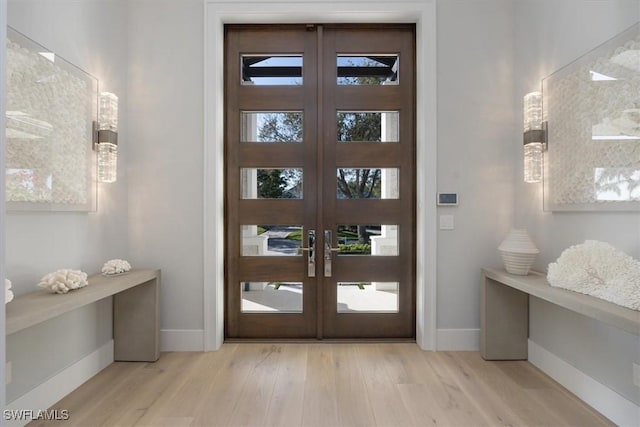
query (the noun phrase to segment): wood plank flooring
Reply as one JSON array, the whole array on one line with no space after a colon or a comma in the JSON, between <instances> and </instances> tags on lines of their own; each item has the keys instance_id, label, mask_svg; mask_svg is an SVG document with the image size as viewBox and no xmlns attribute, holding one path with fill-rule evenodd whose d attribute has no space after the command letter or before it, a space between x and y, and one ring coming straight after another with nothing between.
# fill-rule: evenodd
<instances>
[{"instance_id":1,"label":"wood plank flooring","mask_svg":"<svg viewBox=\"0 0 640 427\"><path fill-rule=\"evenodd\" d=\"M308 343L226 343L218 352L200 353L163 353L157 363L114 363L51 408L69 410L70 419L66 421L33 421L30 426L308 426L612 426L612 423L527 362L486 362L475 352L424 352L412 343Z\"/></svg>"}]
</instances>

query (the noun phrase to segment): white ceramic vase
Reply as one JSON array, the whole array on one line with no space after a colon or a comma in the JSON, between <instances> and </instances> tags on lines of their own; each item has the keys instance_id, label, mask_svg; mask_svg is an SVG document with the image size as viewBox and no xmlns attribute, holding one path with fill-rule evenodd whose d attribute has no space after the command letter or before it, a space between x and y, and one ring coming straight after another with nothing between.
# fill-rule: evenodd
<instances>
[{"instance_id":1,"label":"white ceramic vase","mask_svg":"<svg viewBox=\"0 0 640 427\"><path fill-rule=\"evenodd\" d=\"M512 229L498 248L503 260L507 272L518 275L528 275L530 269L539 251L536 247L525 229Z\"/></svg>"}]
</instances>

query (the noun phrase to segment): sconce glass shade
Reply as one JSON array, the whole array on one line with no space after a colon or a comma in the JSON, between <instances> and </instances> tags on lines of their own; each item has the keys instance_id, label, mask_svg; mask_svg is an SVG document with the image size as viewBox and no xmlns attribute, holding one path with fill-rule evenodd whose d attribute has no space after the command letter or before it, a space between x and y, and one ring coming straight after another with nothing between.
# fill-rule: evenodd
<instances>
[{"instance_id":1,"label":"sconce glass shade","mask_svg":"<svg viewBox=\"0 0 640 427\"><path fill-rule=\"evenodd\" d=\"M541 92L532 92L524 96L524 132L535 130L541 130L542 128L543 117L542 94Z\"/></svg>"},{"instance_id":2,"label":"sconce glass shade","mask_svg":"<svg viewBox=\"0 0 640 427\"><path fill-rule=\"evenodd\" d=\"M98 168L97 175L98 182L108 183L112 183L116 181L117 177L117 139L118 117L118 99L116 95L108 92L101 92L99 99L98 124L97 157Z\"/></svg>"},{"instance_id":3,"label":"sconce glass shade","mask_svg":"<svg viewBox=\"0 0 640 427\"><path fill-rule=\"evenodd\" d=\"M542 181L543 159L543 155L544 147L543 143L530 143L525 145L524 146L524 181L528 183L534 183Z\"/></svg>"},{"instance_id":4,"label":"sconce glass shade","mask_svg":"<svg viewBox=\"0 0 640 427\"><path fill-rule=\"evenodd\" d=\"M116 181L117 177L117 145L109 143L100 143L97 145L98 165L98 181L105 183L112 183Z\"/></svg>"},{"instance_id":5,"label":"sconce glass shade","mask_svg":"<svg viewBox=\"0 0 640 427\"><path fill-rule=\"evenodd\" d=\"M524 176L524 181L528 183L535 183L542 181L543 167L544 137L542 96L541 92L531 92L524 97Z\"/></svg>"},{"instance_id":6,"label":"sconce glass shade","mask_svg":"<svg viewBox=\"0 0 640 427\"><path fill-rule=\"evenodd\" d=\"M99 97L98 122L99 130L108 130L117 132L118 126L118 99L115 94L107 92L102 92Z\"/></svg>"}]
</instances>

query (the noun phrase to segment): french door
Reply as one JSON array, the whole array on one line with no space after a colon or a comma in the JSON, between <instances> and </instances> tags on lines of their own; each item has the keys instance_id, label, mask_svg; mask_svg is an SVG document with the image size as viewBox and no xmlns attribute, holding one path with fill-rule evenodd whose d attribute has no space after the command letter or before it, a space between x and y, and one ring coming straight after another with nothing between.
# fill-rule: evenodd
<instances>
[{"instance_id":1,"label":"french door","mask_svg":"<svg viewBox=\"0 0 640 427\"><path fill-rule=\"evenodd\" d=\"M227 338L415 338L415 34L414 25L301 25L263 26L232 25L225 27L225 132L226 312L225 333Z\"/></svg>"}]
</instances>

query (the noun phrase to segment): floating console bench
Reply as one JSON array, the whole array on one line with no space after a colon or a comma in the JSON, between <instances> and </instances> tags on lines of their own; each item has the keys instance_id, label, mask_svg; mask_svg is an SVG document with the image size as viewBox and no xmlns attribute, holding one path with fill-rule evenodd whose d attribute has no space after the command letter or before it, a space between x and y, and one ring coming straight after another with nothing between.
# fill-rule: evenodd
<instances>
[{"instance_id":1,"label":"floating console bench","mask_svg":"<svg viewBox=\"0 0 640 427\"><path fill-rule=\"evenodd\" d=\"M9 335L43 322L73 310L109 297L113 296L114 361L140 361L153 362L159 359L159 344L160 310L159 304L160 270L144 270L132 270L124 274L109 276L95 275L88 278L89 285L63 295L51 293L43 290L19 296L6 306L6 334Z\"/></svg>"},{"instance_id":2,"label":"floating console bench","mask_svg":"<svg viewBox=\"0 0 640 427\"><path fill-rule=\"evenodd\" d=\"M481 307L481 329L480 344L482 357L486 360L527 360L528 354L529 295L533 296L618 328L640 337L640 312L614 304L598 298L550 286L542 273L533 272L527 276L521 276L510 274L503 270L484 268L482 272Z\"/></svg>"}]
</instances>

